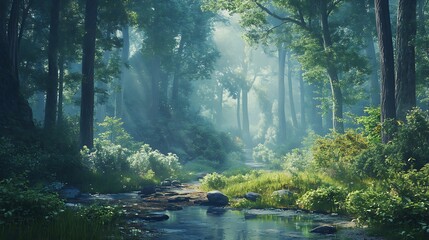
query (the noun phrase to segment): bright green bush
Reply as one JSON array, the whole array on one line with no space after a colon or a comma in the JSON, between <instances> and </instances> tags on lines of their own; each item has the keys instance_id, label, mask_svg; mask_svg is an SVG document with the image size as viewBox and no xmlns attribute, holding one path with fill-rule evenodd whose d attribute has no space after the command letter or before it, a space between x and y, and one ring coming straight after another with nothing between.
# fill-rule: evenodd
<instances>
[{"instance_id":1,"label":"bright green bush","mask_svg":"<svg viewBox=\"0 0 429 240\"><path fill-rule=\"evenodd\" d=\"M102 174L107 174L119 172L124 172L129 170L129 164L127 160L129 155L130 157L131 151L119 145L114 144L107 140L103 140L95 139L94 149L90 150L85 147L81 152L82 159L84 164L95 173Z\"/></svg>"},{"instance_id":2,"label":"bright green bush","mask_svg":"<svg viewBox=\"0 0 429 240\"><path fill-rule=\"evenodd\" d=\"M140 150L128 157L128 161L133 171L137 173L141 176L147 178L148 175L152 175L155 179L159 180L163 180L167 178L176 177L179 175L181 168L182 168L178 158L175 154L169 153L166 156L157 150L153 150L148 144L144 144Z\"/></svg>"},{"instance_id":3,"label":"bright green bush","mask_svg":"<svg viewBox=\"0 0 429 240\"><path fill-rule=\"evenodd\" d=\"M22 178L11 178L0 181L0 224L11 223L20 223L41 220L51 219L62 211L64 204L62 200L60 200L57 194L45 192L39 189L33 189L28 187L28 182Z\"/></svg>"},{"instance_id":4,"label":"bright green bush","mask_svg":"<svg viewBox=\"0 0 429 240\"><path fill-rule=\"evenodd\" d=\"M120 145L120 146L132 149L136 143L133 140L132 136L128 133L127 133L123 127L123 123L121 118L112 117L106 116L103 122L96 124L98 125L100 129L99 128L98 138L102 141L108 141L116 145Z\"/></svg>"},{"instance_id":5,"label":"bright green bush","mask_svg":"<svg viewBox=\"0 0 429 240\"><path fill-rule=\"evenodd\" d=\"M283 156L282 163L282 168L287 171L294 173L302 172L312 167L311 165L312 161L311 152L305 149L293 149L292 151Z\"/></svg>"},{"instance_id":6,"label":"bright green bush","mask_svg":"<svg viewBox=\"0 0 429 240\"><path fill-rule=\"evenodd\" d=\"M353 167L358 156L369 147L368 143L365 137L351 130L350 130L343 134L333 133L325 137L317 139L312 149L313 156L315 165L331 176L346 183L354 182L359 177Z\"/></svg>"},{"instance_id":7,"label":"bright green bush","mask_svg":"<svg viewBox=\"0 0 429 240\"><path fill-rule=\"evenodd\" d=\"M226 186L226 182L227 178L223 175L222 175L215 172L214 173L208 174L202 179L200 180L202 188L208 190L218 190L222 189Z\"/></svg>"},{"instance_id":8,"label":"bright green bush","mask_svg":"<svg viewBox=\"0 0 429 240\"><path fill-rule=\"evenodd\" d=\"M409 112L404 123L400 122L398 129L397 135L392 142L393 147L397 150L400 155L401 161L407 164L408 168L414 168L419 169L429 162L429 114L427 111L423 111L417 108L415 108Z\"/></svg>"},{"instance_id":9,"label":"bright green bush","mask_svg":"<svg viewBox=\"0 0 429 240\"><path fill-rule=\"evenodd\" d=\"M344 188L329 186L331 187L320 187L314 190L309 191L302 195L297 201L298 206L304 209L315 211L330 212L342 212L344 208L344 203L347 193Z\"/></svg>"},{"instance_id":10,"label":"bright green bush","mask_svg":"<svg viewBox=\"0 0 429 240\"><path fill-rule=\"evenodd\" d=\"M281 159L273 150L262 144L258 144L257 146L253 148L253 152L252 156L255 161L261 162L266 164L275 169L279 169L281 165Z\"/></svg>"}]
</instances>

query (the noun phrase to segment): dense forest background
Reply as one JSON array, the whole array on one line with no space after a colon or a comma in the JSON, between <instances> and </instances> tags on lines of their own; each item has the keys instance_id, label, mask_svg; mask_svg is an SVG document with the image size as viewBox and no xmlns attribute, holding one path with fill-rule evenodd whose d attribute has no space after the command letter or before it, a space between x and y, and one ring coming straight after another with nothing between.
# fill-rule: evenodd
<instances>
[{"instance_id":1,"label":"dense forest background","mask_svg":"<svg viewBox=\"0 0 429 240\"><path fill-rule=\"evenodd\" d=\"M401 226L395 236L419 238L428 234L429 180L429 121L427 112L429 101L429 34L427 30L429 8L426 0L319 0L282 1L276 0L170 0L120 1L98 0L0 0L0 188L11 194L0 197L0 224L26 221L50 211L19 212L22 201L15 198L17 192L25 192L29 200L42 187L58 181L91 192L116 192L133 190L173 177L188 181L203 173L224 172L207 176L203 185L208 188L224 188L236 183L232 176L240 176L244 179L276 178L296 194L286 200L262 202L262 206L292 205L307 209L351 214L364 224L372 226ZM272 173L253 173L243 163L249 157L287 175L286 180ZM52 199L45 199L47 204L55 210ZM319 205L319 197L327 202Z\"/></svg>"}]
</instances>

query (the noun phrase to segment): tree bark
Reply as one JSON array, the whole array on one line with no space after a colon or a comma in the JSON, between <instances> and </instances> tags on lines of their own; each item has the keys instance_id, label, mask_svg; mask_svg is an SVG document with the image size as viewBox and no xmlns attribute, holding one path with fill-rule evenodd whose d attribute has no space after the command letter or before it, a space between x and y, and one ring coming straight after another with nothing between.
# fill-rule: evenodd
<instances>
[{"instance_id":1,"label":"tree bark","mask_svg":"<svg viewBox=\"0 0 429 240\"><path fill-rule=\"evenodd\" d=\"M48 77L46 93L46 99L45 114L44 125L45 129L50 129L54 127L56 122L57 99L58 85L58 41L59 35L60 7L60 0L52 0L51 3L50 30L49 34L48 57Z\"/></svg>"},{"instance_id":2,"label":"tree bark","mask_svg":"<svg viewBox=\"0 0 429 240\"><path fill-rule=\"evenodd\" d=\"M128 61L129 57L130 45L129 30L129 26L125 25L122 29L123 43L121 60L122 60L121 74L119 79L118 80L118 89L116 90L115 101L115 116L121 118L122 118L123 112L123 86L124 84Z\"/></svg>"},{"instance_id":3,"label":"tree bark","mask_svg":"<svg viewBox=\"0 0 429 240\"><path fill-rule=\"evenodd\" d=\"M151 60L151 106L151 119L153 122L156 121L159 115L160 109L160 94L161 72L161 61L159 57L155 56L153 56Z\"/></svg>"},{"instance_id":4,"label":"tree bark","mask_svg":"<svg viewBox=\"0 0 429 240\"><path fill-rule=\"evenodd\" d=\"M80 141L81 147L86 146L89 148L93 148L93 132L94 110L94 74L95 52L95 46L97 22L97 9L98 5L97 0L86 0L85 21L85 27L84 25L85 32L83 46L82 69L82 87L81 102L80 125Z\"/></svg>"},{"instance_id":5,"label":"tree bark","mask_svg":"<svg viewBox=\"0 0 429 240\"><path fill-rule=\"evenodd\" d=\"M319 4L320 8L320 19L322 31L323 46L325 51L326 57L327 63L326 61L327 72L329 77L333 104L332 109L333 114L332 116L333 126L333 130L340 133L344 133L343 112L343 98L338 76L338 70L334 62L334 57L332 53L332 41L329 26L328 19L327 0L320 0Z\"/></svg>"},{"instance_id":6,"label":"tree bark","mask_svg":"<svg viewBox=\"0 0 429 240\"><path fill-rule=\"evenodd\" d=\"M177 52L177 56L175 64L174 72L173 76L172 93L172 105L174 110L177 111L180 107L179 88L180 82L180 78L181 72L180 74L181 68L180 59L182 59L183 50L185 42L184 36L182 34Z\"/></svg>"},{"instance_id":7,"label":"tree bark","mask_svg":"<svg viewBox=\"0 0 429 240\"><path fill-rule=\"evenodd\" d=\"M285 108L285 65L286 51L283 44L282 43L279 47L278 52L278 61L279 65L278 80L278 112L279 126L277 138L278 143L283 143L286 139L286 129Z\"/></svg>"},{"instance_id":8,"label":"tree bark","mask_svg":"<svg viewBox=\"0 0 429 240\"><path fill-rule=\"evenodd\" d=\"M286 60L288 68L287 74L288 84L288 90L289 100L291 115L292 123L294 128L298 128L298 126L296 112L294 100L294 96L292 87L292 65L291 56L290 52L287 52L286 55Z\"/></svg>"},{"instance_id":9,"label":"tree bark","mask_svg":"<svg viewBox=\"0 0 429 240\"><path fill-rule=\"evenodd\" d=\"M63 108L64 88L64 74L65 62L64 57L65 56L61 55L59 57L59 71L58 86L59 84L58 93L58 100L57 121L57 125L60 126L62 125L64 120L63 112Z\"/></svg>"},{"instance_id":10,"label":"tree bark","mask_svg":"<svg viewBox=\"0 0 429 240\"><path fill-rule=\"evenodd\" d=\"M389 119L394 120L396 119L395 99L395 85L394 60L392 38L389 8L389 0L374 0L376 20L376 25L377 29L380 52L381 85L381 122L384 123ZM382 132L382 142L387 143L391 139L392 135L383 131Z\"/></svg>"},{"instance_id":11,"label":"tree bark","mask_svg":"<svg viewBox=\"0 0 429 240\"><path fill-rule=\"evenodd\" d=\"M303 131L306 127L306 109L305 96L306 92L305 85L303 80L303 76L302 67L300 66L298 74L299 79L300 93L300 101L301 123L301 128Z\"/></svg>"},{"instance_id":12,"label":"tree bark","mask_svg":"<svg viewBox=\"0 0 429 240\"><path fill-rule=\"evenodd\" d=\"M416 106L416 83L415 60L415 41L417 25L416 16L416 0L399 0L398 7L397 24L396 39L397 59L396 72L395 85L396 115L397 119L405 121L407 112Z\"/></svg>"},{"instance_id":13,"label":"tree bark","mask_svg":"<svg viewBox=\"0 0 429 240\"><path fill-rule=\"evenodd\" d=\"M9 9L9 1L2 0L0 3L0 134L7 134L21 130L25 131L34 128L31 109L28 103L20 93L20 87L17 69L17 55L19 43L18 33L19 7L19 0L14 0L12 4L10 15L8 16L7 10ZM25 27L22 23L21 28Z\"/></svg>"},{"instance_id":14,"label":"tree bark","mask_svg":"<svg viewBox=\"0 0 429 240\"><path fill-rule=\"evenodd\" d=\"M248 104L248 94L249 90L247 87L242 89L242 108L243 128L242 130L243 138L246 144L250 143L250 132L249 123Z\"/></svg>"},{"instance_id":15,"label":"tree bark","mask_svg":"<svg viewBox=\"0 0 429 240\"><path fill-rule=\"evenodd\" d=\"M242 128L241 123L240 112L241 100L240 102L241 96L241 92L239 89L237 96L237 106L236 113L237 123L238 133L241 138L242 132Z\"/></svg>"},{"instance_id":16,"label":"tree bark","mask_svg":"<svg viewBox=\"0 0 429 240\"><path fill-rule=\"evenodd\" d=\"M371 69L370 80L370 102L371 106L379 106L380 102L380 84L378 78L378 65L376 60L376 56L374 44L373 39L371 35L367 35L369 36L366 36L366 45L367 43L366 53L369 60Z\"/></svg>"},{"instance_id":17,"label":"tree bark","mask_svg":"<svg viewBox=\"0 0 429 240\"><path fill-rule=\"evenodd\" d=\"M318 93L320 86L314 85L317 83L313 83L309 85L309 90L308 90L310 102L311 102L310 118L309 122L311 122L311 128L318 134L322 134L323 132L323 121L322 116L318 107L319 106L321 105L320 98L320 93Z\"/></svg>"},{"instance_id":18,"label":"tree bark","mask_svg":"<svg viewBox=\"0 0 429 240\"><path fill-rule=\"evenodd\" d=\"M224 90L222 85L221 84L217 84L217 93L216 110L216 124L218 127L222 127L223 123L223 94Z\"/></svg>"}]
</instances>

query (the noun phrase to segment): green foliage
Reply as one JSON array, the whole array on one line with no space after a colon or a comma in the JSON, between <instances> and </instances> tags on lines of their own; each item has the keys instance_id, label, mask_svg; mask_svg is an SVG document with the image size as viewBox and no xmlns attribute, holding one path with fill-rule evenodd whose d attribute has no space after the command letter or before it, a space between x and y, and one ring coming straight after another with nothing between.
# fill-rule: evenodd
<instances>
[{"instance_id":1,"label":"green foliage","mask_svg":"<svg viewBox=\"0 0 429 240\"><path fill-rule=\"evenodd\" d=\"M272 167L277 169L280 164L280 159L275 152L266 146L262 144L259 144L253 148L253 152L252 156L254 160L260 162L274 166Z\"/></svg>"},{"instance_id":2,"label":"green foliage","mask_svg":"<svg viewBox=\"0 0 429 240\"><path fill-rule=\"evenodd\" d=\"M339 187L335 187L329 186L331 187L320 187L315 190L308 191L300 197L297 201L298 206L302 208L315 211L328 212L343 212L343 204L347 194L346 189Z\"/></svg>"},{"instance_id":3,"label":"green foliage","mask_svg":"<svg viewBox=\"0 0 429 240\"><path fill-rule=\"evenodd\" d=\"M94 149L90 150L87 148L82 149L81 153L84 164L95 173L104 174L119 172L124 172L129 170L129 164L127 160L131 153L128 149L121 146L122 145L117 145L107 140L102 141L95 139Z\"/></svg>"},{"instance_id":4,"label":"green foliage","mask_svg":"<svg viewBox=\"0 0 429 240\"><path fill-rule=\"evenodd\" d=\"M368 142L362 135L350 130L343 134L333 133L325 137L317 139L312 149L313 156L316 166L327 172L331 176L345 182L353 182L356 177L353 167L355 159L362 151L368 148Z\"/></svg>"},{"instance_id":5,"label":"green foliage","mask_svg":"<svg viewBox=\"0 0 429 240\"><path fill-rule=\"evenodd\" d=\"M311 164L311 152L305 149L294 149L282 157L282 169L292 173L304 172L306 170L310 170L308 169L312 167Z\"/></svg>"},{"instance_id":6,"label":"green foliage","mask_svg":"<svg viewBox=\"0 0 429 240\"><path fill-rule=\"evenodd\" d=\"M112 117L106 116L103 122L97 124L100 128L98 136L101 141L109 141L114 144L124 146L122 147L132 148L135 143L134 143L132 138L130 134L127 133L123 127L123 123L121 118Z\"/></svg>"},{"instance_id":7,"label":"green foliage","mask_svg":"<svg viewBox=\"0 0 429 240\"><path fill-rule=\"evenodd\" d=\"M167 178L173 177L177 177L181 169L181 165L178 158L175 154L169 153L166 156L157 150L153 150L148 144L144 144L139 151L136 152L128 158L131 168L143 177L152 175L155 179L159 180L163 180Z\"/></svg>"},{"instance_id":8,"label":"green foliage","mask_svg":"<svg viewBox=\"0 0 429 240\"><path fill-rule=\"evenodd\" d=\"M364 109L364 111L367 115L368 116L361 116L357 117L357 123L361 125L362 125L362 133L366 138L367 136L368 141L372 143L377 143L381 141L381 122L380 124L381 115L380 108L370 107L368 107Z\"/></svg>"},{"instance_id":9,"label":"green foliage","mask_svg":"<svg viewBox=\"0 0 429 240\"><path fill-rule=\"evenodd\" d=\"M202 188L208 190L214 190L214 189L218 190L223 189L226 185L226 177L222 175L215 172L214 173L208 174L202 179L200 180Z\"/></svg>"},{"instance_id":10,"label":"green foliage","mask_svg":"<svg viewBox=\"0 0 429 240\"><path fill-rule=\"evenodd\" d=\"M396 220L397 216L397 211L400 207L401 201L400 197L395 194L389 192L376 190L373 188L368 188L370 189L356 191L349 193L345 202L347 211L353 215L357 216L358 221L372 225L391 225Z\"/></svg>"},{"instance_id":11,"label":"green foliage","mask_svg":"<svg viewBox=\"0 0 429 240\"><path fill-rule=\"evenodd\" d=\"M20 240L33 239L37 240L52 239L62 239L66 240L85 239L94 239L98 240L107 239L121 239L116 224L116 218L109 217L104 214L95 213L84 209L67 209L53 218L48 220L39 221L35 221L28 223L0 225L0 239L9 239ZM93 216L105 216L100 219L100 218ZM106 220L102 222L101 219Z\"/></svg>"},{"instance_id":12,"label":"green foliage","mask_svg":"<svg viewBox=\"0 0 429 240\"><path fill-rule=\"evenodd\" d=\"M0 224L11 223L16 224L42 220L51 219L63 210L64 203L59 198L57 194L45 192L39 189L35 189L29 188L27 181L22 178L13 178L5 179L0 182Z\"/></svg>"},{"instance_id":13,"label":"green foliage","mask_svg":"<svg viewBox=\"0 0 429 240\"><path fill-rule=\"evenodd\" d=\"M408 168L415 168L419 169L429 162L429 115L427 111L423 111L417 108L410 110L407 116L405 123L400 122L398 129L397 135L393 141L394 148L400 153L402 161L407 164Z\"/></svg>"},{"instance_id":14,"label":"green foliage","mask_svg":"<svg viewBox=\"0 0 429 240\"><path fill-rule=\"evenodd\" d=\"M102 224L103 225L110 224L118 220L121 215L122 214L118 206L92 204L94 205L92 205L79 209L78 214L84 219L89 222L97 222Z\"/></svg>"}]
</instances>

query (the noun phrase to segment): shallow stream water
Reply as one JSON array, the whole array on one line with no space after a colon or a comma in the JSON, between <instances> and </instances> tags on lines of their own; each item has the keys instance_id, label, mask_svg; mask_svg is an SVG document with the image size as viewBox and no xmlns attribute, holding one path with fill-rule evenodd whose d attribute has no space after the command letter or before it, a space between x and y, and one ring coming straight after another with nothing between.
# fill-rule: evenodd
<instances>
[{"instance_id":1,"label":"shallow stream water","mask_svg":"<svg viewBox=\"0 0 429 240\"><path fill-rule=\"evenodd\" d=\"M155 230L160 233L155 239L176 240L240 240L263 240L286 239L371 239L366 236L362 229L350 228L350 221L337 216L333 216L320 214L311 214L289 210L243 210L243 211L205 207L203 206L192 206L179 211L172 211L158 212L166 214L170 217L167 221L147 223L146 227ZM331 225L335 225L339 230L336 234L328 235L323 235L310 233L310 229L324 224Z\"/></svg>"}]
</instances>

